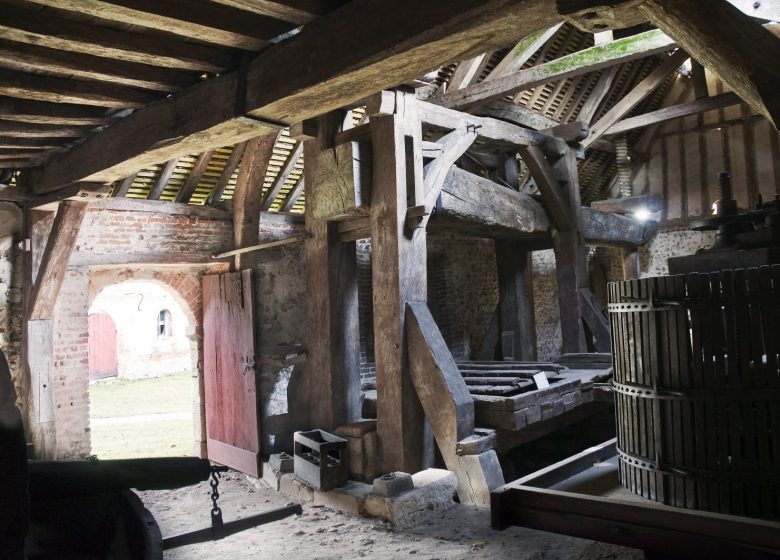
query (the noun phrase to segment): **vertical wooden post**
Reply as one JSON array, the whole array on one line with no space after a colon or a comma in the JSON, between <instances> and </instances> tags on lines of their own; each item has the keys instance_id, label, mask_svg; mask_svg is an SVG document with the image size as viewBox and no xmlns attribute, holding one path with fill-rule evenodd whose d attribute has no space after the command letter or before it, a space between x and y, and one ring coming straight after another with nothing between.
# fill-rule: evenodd
<instances>
[{"instance_id":1,"label":"vertical wooden post","mask_svg":"<svg viewBox=\"0 0 780 560\"><path fill-rule=\"evenodd\" d=\"M305 228L310 237L305 244L308 307L309 311L308 340L308 363L310 424L314 427L333 430L360 417L359 323L358 314L356 247L355 242L339 242L337 223L314 218L317 213L316 202L320 197L307 195L317 188L331 188L323 179L329 175L321 171L341 164L332 148L333 136L339 129L344 116L336 111L318 119L318 134L316 139L305 141L304 148L307 202Z\"/></svg>"},{"instance_id":2,"label":"vertical wooden post","mask_svg":"<svg viewBox=\"0 0 780 560\"><path fill-rule=\"evenodd\" d=\"M426 231L419 227L405 232L406 210L421 203L423 196L421 133L419 122L414 112L413 96L397 95L396 114L371 116L371 131L373 146L373 185L371 197L371 215L374 327L377 387L378 433L382 451L382 471L417 472L426 462L426 455L432 447L426 440L424 425L424 414L410 377L404 319L406 302L427 302Z\"/></svg>"},{"instance_id":3,"label":"vertical wooden post","mask_svg":"<svg viewBox=\"0 0 780 560\"><path fill-rule=\"evenodd\" d=\"M625 249L621 250L622 264L623 276L623 280L632 280L640 278L641 274L639 252L637 248Z\"/></svg>"},{"instance_id":4,"label":"vertical wooden post","mask_svg":"<svg viewBox=\"0 0 780 560\"><path fill-rule=\"evenodd\" d=\"M531 252L524 249L519 242L507 240L495 240L499 291L500 329L502 354L504 359L531 361L536 360L536 336L534 310Z\"/></svg>"},{"instance_id":5,"label":"vertical wooden post","mask_svg":"<svg viewBox=\"0 0 780 560\"><path fill-rule=\"evenodd\" d=\"M572 223L568 231L556 231L553 237L553 242L556 260L556 270L558 285L558 296L563 349L564 353L588 352L582 320L582 311L579 290L588 287L588 275L586 251L582 230L581 205L576 156L574 149L570 149L555 165L564 173L568 180L564 190L565 203L568 207L568 214Z\"/></svg>"}]
</instances>

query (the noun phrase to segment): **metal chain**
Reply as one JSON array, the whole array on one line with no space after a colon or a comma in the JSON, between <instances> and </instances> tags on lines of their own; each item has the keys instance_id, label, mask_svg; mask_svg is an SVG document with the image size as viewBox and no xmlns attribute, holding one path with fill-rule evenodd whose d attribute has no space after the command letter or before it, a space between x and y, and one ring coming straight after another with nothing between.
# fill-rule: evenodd
<instances>
[{"instance_id":1,"label":"metal chain","mask_svg":"<svg viewBox=\"0 0 780 560\"><path fill-rule=\"evenodd\" d=\"M220 496L218 489L220 472L226 470L224 468L212 466L211 471L211 479L209 483L212 489L211 497L213 505L211 512L212 530L216 538L222 538L223 525L222 512L218 504L218 500Z\"/></svg>"}]
</instances>

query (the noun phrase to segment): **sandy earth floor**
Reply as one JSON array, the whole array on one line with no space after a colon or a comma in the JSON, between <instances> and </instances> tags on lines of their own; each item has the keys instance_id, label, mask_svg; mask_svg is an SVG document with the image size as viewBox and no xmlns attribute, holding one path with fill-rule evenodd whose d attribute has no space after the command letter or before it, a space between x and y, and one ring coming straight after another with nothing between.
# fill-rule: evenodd
<instances>
[{"instance_id":1,"label":"sandy earth floor","mask_svg":"<svg viewBox=\"0 0 780 560\"><path fill-rule=\"evenodd\" d=\"M372 560L386 560L400 558L433 559L568 559L597 559L636 560L644 558L640 551L516 527L503 531L489 529L489 511L458 505L410 530L395 531L386 522L343 514L326 507L304 504L304 514L252 529L216 542L188 546L166 552L166 559L232 559L301 560L368 558ZM172 491L138 492L142 499L159 523L163 536L168 536L210 525L210 489L206 482L199 485ZM242 475L231 472L224 476L220 485L220 504L225 522L292 503L288 497L263 485L258 489Z\"/></svg>"}]
</instances>

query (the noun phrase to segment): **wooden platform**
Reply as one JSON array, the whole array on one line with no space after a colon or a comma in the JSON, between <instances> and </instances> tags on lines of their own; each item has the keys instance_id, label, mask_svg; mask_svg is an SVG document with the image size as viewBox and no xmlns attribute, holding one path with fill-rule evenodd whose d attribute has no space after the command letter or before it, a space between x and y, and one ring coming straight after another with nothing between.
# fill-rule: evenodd
<instances>
[{"instance_id":1,"label":"wooden platform","mask_svg":"<svg viewBox=\"0 0 780 560\"><path fill-rule=\"evenodd\" d=\"M476 425L484 431L495 431L497 451L502 452L552 432L567 425L612 408L612 395L610 383L612 368L605 355L563 355L560 363L506 361L458 361L458 366L474 400ZM373 385L368 385L364 403L364 415L375 412L376 392ZM538 389L533 379L533 375L544 372L550 384L548 388Z\"/></svg>"},{"instance_id":2,"label":"wooden platform","mask_svg":"<svg viewBox=\"0 0 780 560\"><path fill-rule=\"evenodd\" d=\"M643 549L662 558L754 559L777 558L780 554L780 523L666 506L643 498L626 490L619 482L615 438L607 442L497 489L491 493L491 516L493 529L503 529L512 525L522 526Z\"/></svg>"}]
</instances>

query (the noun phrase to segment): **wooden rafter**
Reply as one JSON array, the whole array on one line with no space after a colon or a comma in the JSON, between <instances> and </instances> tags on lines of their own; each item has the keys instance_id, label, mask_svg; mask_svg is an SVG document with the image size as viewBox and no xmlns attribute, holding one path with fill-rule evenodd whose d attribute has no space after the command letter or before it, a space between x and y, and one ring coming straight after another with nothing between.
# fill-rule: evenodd
<instances>
[{"instance_id":1,"label":"wooden rafter","mask_svg":"<svg viewBox=\"0 0 780 560\"><path fill-rule=\"evenodd\" d=\"M249 141L235 145L215 186L209 195L208 199L210 205L218 204L221 200L232 176L240 164Z\"/></svg>"},{"instance_id":2,"label":"wooden rafter","mask_svg":"<svg viewBox=\"0 0 780 560\"><path fill-rule=\"evenodd\" d=\"M675 42L660 31L652 30L638 35L589 48L515 73L498 79L482 82L461 90L445 94L439 102L450 108L465 109L503 96L558 80L581 75L617 64L653 55L669 50L675 46Z\"/></svg>"},{"instance_id":3,"label":"wooden rafter","mask_svg":"<svg viewBox=\"0 0 780 560\"><path fill-rule=\"evenodd\" d=\"M290 212L297 201L303 193L305 188L305 179L302 175L301 177L292 189L291 189L282 202L280 211L286 212Z\"/></svg>"},{"instance_id":4,"label":"wooden rafter","mask_svg":"<svg viewBox=\"0 0 780 560\"><path fill-rule=\"evenodd\" d=\"M124 24L137 25L162 31L187 38L196 38L212 44L249 50L258 50L267 45L267 40L289 31L294 26L289 23L231 7L209 2L191 2L183 0L113 0L109 1L97 0L30 0L36 3L63 10L69 10Z\"/></svg>"},{"instance_id":5,"label":"wooden rafter","mask_svg":"<svg viewBox=\"0 0 780 560\"><path fill-rule=\"evenodd\" d=\"M275 179L273 183L263 195L261 199L260 207L262 211L267 211L273 204L289 176L294 171L295 167L303 153L303 143L298 141L298 144L290 153L289 157Z\"/></svg>"},{"instance_id":6,"label":"wooden rafter","mask_svg":"<svg viewBox=\"0 0 780 560\"><path fill-rule=\"evenodd\" d=\"M53 156L42 171L31 174L29 184L42 193L88 177L105 182L126 176L134 170L211 147L233 144L263 133L275 124L297 122L365 98L378 88L389 87L417 77L446 62L457 52L462 57L499 48L508 41L517 40L534 30L556 24L561 18L550 4L541 0L515 0L509 5L500 0L459 0L455 4L441 0L425 2L406 0L390 3L378 0L348 3L327 16L322 25L306 27L293 40L284 42L261 54L249 64L246 74L246 109L252 119L235 116L236 92L240 81L238 72L229 72L138 111L102 132L100 141L90 139L62 155ZM291 79L289 69L304 60L307 64ZM330 41L333 36L351 38L346 41ZM361 39L370 35L371 41Z\"/></svg>"},{"instance_id":7,"label":"wooden rafter","mask_svg":"<svg viewBox=\"0 0 780 560\"><path fill-rule=\"evenodd\" d=\"M639 10L653 23L666 32L674 35L683 48L706 67L714 72L759 113L768 119L776 128L780 127L780 97L776 94L780 88L780 73L777 62L780 58L780 39L744 13L724 0L716 0L705 2L701 0L649 0L639 6Z\"/></svg>"},{"instance_id":8,"label":"wooden rafter","mask_svg":"<svg viewBox=\"0 0 780 560\"><path fill-rule=\"evenodd\" d=\"M213 0L218 3L238 8L292 23L303 25L333 9L342 3L342 0L297 0L293 1L285 0Z\"/></svg>"},{"instance_id":9,"label":"wooden rafter","mask_svg":"<svg viewBox=\"0 0 780 560\"><path fill-rule=\"evenodd\" d=\"M484 80L486 81L493 80L513 73L519 70L560 28L563 24L563 21L545 29L540 30L526 37L516 44L493 69Z\"/></svg>"},{"instance_id":10,"label":"wooden rafter","mask_svg":"<svg viewBox=\"0 0 780 560\"><path fill-rule=\"evenodd\" d=\"M135 173L122 180L112 193L112 196L118 198L125 197L128 193L137 176L137 173Z\"/></svg>"},{"instance_id":11,"label":"wooden rafter","mask_svg":"<svg viewBox=\"0 0 780 560\"><path fill-rule=\"evenodd\" d=\"M591 127L589 136L583 142L583 146L587 147L603 136L607 129L617 122L634 108L646 97L662 84L669 76L673 72L681 66L688 56L684 51L678 50L664 61L617 103L600 119Z\"/></svg>"},{"instance_id":12,"label":"wooden rafter","mask_svg":"<svg viewBox=\"0 0 780 560\"><path fill-rule=\"evenodd\" d=\"M150 36L69 20L46 14L39 10L28 9L3 3L0 7L0 38L26 43L31 42L46 47L140 63L187 70L218 72L235 65L236 57L232 52L201 44L187 43L180 40L157 36Z\"/></svg>"},{"instance_id":13,"label":"wooden rafter","mask_svg":"<svg viewBox=\"0 0 780 560\"><path fill-rule=\"evenodd\" d=\"M65 125L106 125L117 119L110 116L116 111L104 108L61 103L53 104L33 100L5 97L0 97L0 119L24 122Z\"/></svg>"},{"instance_id":14,"label":"wooden rafter","mask_svg":"<svg viewBox=\"0 0 780 560\"><path fill-rule=\"evenodd\" d=\"M179 159L175 158L165 163L158 178L157 179L154 185L150 190L147 196L147 200L159 200L166 186L170 180L177 166Z\"/></svg>"},{"instance_id":15,"label":"wooden rafter","mask_svg":"<svg viewBox=\"0 0 780 560\"><path fill-rule=\"evenodd\" d=\"M44 137L77 138L87 136L93 127L58 125L46 124L26 123L0 120L0 135L7 137Z\"/></svg>"},{"instance_id":16,"label":"wooden rafter","mask_svg":"<svg viewBox=\"0 0 780 560\"><path fill-rule=\"evenodd\" d=\"M209 150L199 155L189 175L177 194L174 201L181 203L188 203L193 195L207 168L214 150Z\"/></svg>"}]
</instances>

